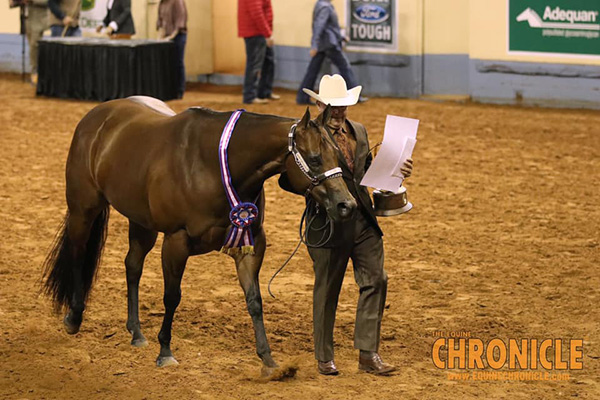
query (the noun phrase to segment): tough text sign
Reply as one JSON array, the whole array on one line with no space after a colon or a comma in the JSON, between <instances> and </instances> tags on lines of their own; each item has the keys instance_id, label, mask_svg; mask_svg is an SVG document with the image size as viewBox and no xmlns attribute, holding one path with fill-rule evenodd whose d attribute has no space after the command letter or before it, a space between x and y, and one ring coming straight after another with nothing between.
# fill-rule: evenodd
<instances>
[{"instance_id":1,"label":"tough text sign","mask_svg":"<svg viewBox=\"0 0 600 400\"><path fill-rule=\"evenodd\" d=\"M349 36L349 41L348 45L352 47L365 47L391 49L395 50L396 42L396 0L348 0L347 7L347 28Z\"/></svg>"}]
</instances>

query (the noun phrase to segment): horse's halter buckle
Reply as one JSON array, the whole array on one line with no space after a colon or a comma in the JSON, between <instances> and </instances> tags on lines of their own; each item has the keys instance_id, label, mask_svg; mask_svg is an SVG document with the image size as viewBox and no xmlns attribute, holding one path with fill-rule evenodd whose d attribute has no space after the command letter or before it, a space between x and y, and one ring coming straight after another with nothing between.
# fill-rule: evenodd
<instances>
[{"instance_id":1,"label":"horse's halter buckle","mask_svg":"<svg viewBox=\"0 0 600 400\"><path fill-rule=\"evenodd\" d=\"M312 187L314 187L329 179L337 178L342 176L342 169L339 167L333 168L316 176L311 171L306 162L296 146L295 139L295 135L297 124L293 124L288 134L288 150L293 156L296 163L305 176L311 181Z\"/></svg>"}]
</instances>

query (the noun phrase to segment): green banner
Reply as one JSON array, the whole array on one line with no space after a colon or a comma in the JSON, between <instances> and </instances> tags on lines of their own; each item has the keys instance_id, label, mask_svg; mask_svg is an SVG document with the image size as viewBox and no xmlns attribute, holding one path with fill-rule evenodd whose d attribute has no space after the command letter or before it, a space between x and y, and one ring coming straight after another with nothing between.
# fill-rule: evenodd
<instances>
[{"instance_id":1,"label":"green banner","mask_svg":"<svg viewBox=\"0 0 600 400\"><path fill-rule=\"evenodd\" d=\"M508 0L509 8L508 19L509 17L508 32L509 52L527 52L600 56L600 0Z\"/></svg>"}]
</instances>

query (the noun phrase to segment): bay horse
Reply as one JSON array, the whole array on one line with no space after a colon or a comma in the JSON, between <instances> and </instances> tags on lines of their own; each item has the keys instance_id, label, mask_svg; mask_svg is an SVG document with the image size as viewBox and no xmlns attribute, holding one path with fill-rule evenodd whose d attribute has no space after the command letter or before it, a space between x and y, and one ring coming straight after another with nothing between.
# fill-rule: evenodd
<instances>
[{"instance_id":1,"label":"bay horse","mask_svg":"<svg viewBox=\"0 0 600 400\"><path fill-rule=\"evenodd\" d=\"M138 290L145 257L154 245L159 231L165 233L161 254L164 285L164 317L158 338L160 346L157 366L178 365L170 348L172 322L181 297L181 282L188 257L221 249L231 227L230 208L222 181L219 160L220 136L232 113L194 107L177 114L160 100L140 96L100 103L77 124L66 163L66 197L68 209L52 249L45 262L44 290L53 300L56 311L65 310L64 327L69 334L78 333L106 237L110 205L129 220L129 250L125 259L128 300L128 317L126 326L132 337L131 345L144 347L148 343L141 330L138 309ZM301 120L246 112L242 113L233 131L227 152L232 183L242 201L257 203L258 216L250 226L254 239L254 253L231 252L253 324L257 353L267 370L276 368L264 328L261 296L258 277L266 246L263 218L265 205L263 183L271 176L286 171L294 187L311 195L327 212L333 222L348 219L357 205L340 175L335 144L325 128L330 115L329 107L312 121L308 107Z\"/></svg>"}]
</instances>

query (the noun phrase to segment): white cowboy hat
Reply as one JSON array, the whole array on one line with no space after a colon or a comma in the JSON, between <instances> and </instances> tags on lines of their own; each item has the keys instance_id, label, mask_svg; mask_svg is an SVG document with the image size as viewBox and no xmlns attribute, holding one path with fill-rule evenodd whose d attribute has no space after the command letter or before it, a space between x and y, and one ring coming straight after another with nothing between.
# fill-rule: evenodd
<instances>
[{"instance_id":1,"label":"white cowboy hat","mask_svg":"<svg viewBox=\"0 0 600 400\"><path fill-rule=\"evenodd\" d=\"M354 105L358 102L362 86L357 86L349 90L348 89L345 81L342 76L338 74L332 75L324 75L320 81L319 90L319 95L310 89L304 88L302 89L304 92L313 98L325 104L328 104L332 106L350 106Z\"/></svg>"}]
</instances>

